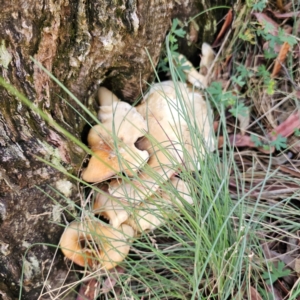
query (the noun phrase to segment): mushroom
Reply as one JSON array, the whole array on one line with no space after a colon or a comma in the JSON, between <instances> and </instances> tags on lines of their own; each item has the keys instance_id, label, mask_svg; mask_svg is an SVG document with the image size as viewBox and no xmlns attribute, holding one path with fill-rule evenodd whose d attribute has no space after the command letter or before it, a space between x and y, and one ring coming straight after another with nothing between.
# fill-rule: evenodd
<instances>
[{"instance_id":1,"label":"mushroom","mask_svg":"<svg viewBox=\"0 0 300 300\"><path fill-rule=\"evenodd\" d=\"M206 152L215 150L215 142L213 137L212 116L212 112L200 93L189 89L186 84L180 82L166 81L168 82L158 83L153 86L145 97L141 105L137 106L137 111L147 120L149 132L136 144L140 149L148 151L150 155L149 161L143 168L137 179L127 182L112 180L109 186L109 193L117 198L138 201L142 201L148 198L166 181L183 166L190 170L194 170L198 168L198 160L203 158Z\"/></svg>"},{"instance_id":2,"label":"mushroom","mask_svg":"<svg viewBox=\"0 0 300 300\"><path fill-rule=\"evenodd\" d=\"M208 87L207 86L207 78L203 75L198 72L194 67L191 62L186 59L186 57L180 54L178 57L178 62L180 62L182 70L183 70L187 77L187 81L196 87L200 89Z\"/></svg>"},{"instance_id":3,"label":"mushroom","mask_svg":"<svg viewBox=\"0 0 300 300\"><path fill-rule=\"evenodd\" d=\"M111 106L112 104L113 103L120 102L120 101L116 95L112 92L106 88L104 87L100 87L98 90L98 98L99 106Z\"/></svg>"},{"instance_id":4,"label":"mushroom","mask_svg":"<svg viewBox=\"0 0 300 300\"><path fill-rule=\"evenodd\" d=\"M108 192L108 185L106 185L102 188L102 192L97 193L93 205L93 213L98 214L106 218L113 227L117 228L123 223L127 220L132 210L132 206L130 202L114 198Z\"/></svg>"},{"instance_id":5,"label":"mushroom","mask_svg":"<svg viewBox=\"0 0 300 300\"><path fill-rule=\"evenodd\" d=\"M175 192L174 194L174 189L169 190L167 185L164 190L159 191L158 196L153 196L149 199L146 200L137 207L135 211L125 222L137 231L141 233L146 230L153 230L164 223L165 221L170 215L167 208L171 206L178 207L182 206L182 200L186 201L187 203L192 204L193 200L190 194L189 189L187 183L180 179L176 177L171 177L170 182L177 191L180 197L179 199Z\"/></svg>"},{"instance_id":6,"label":"mushroom","mask_svg":"<svg viewBox=\"0 0 300 300\"><path fill-rule=\"evenodd\" d=\"M124 172L130 177L147 162L149 155L146 150L142 151L135 146L136 141L146 133L148 129L146 121L137 111L134 107L132 107L127 103L120 101L114 95L109 98L112 102L109 106L106 99L99 101L106 105L99 108L99 116L101 123L92 127L88 135L88 143L94 154L91 158L87 167L82 173L83 180L90 182L100 182L105 180L120 172ZM109 90L101 90L101 98Z\"/></svg>"},{"instance_id":7,"label":"mushroom","mask_svg":"<svg viewBox=\"0 0 300 300\"><path fill-rule=\"evenodd\" d=\"M202 46L201 52L202 52L200 64L200 68L201 70L204 66L206 69L206 71L210 68L214 60L216 55L214 51L210 45L206 43L203 43Z\"/></svg>"},{"instance_id":8,"label":"mushroom","mask_svg":"<svg viewBox=\"0 0 300 300\"><path fill-rule=\"evenodd\" d=\"M65 256L76 264L83 267L87 266L91 267L100 266L106 270L111 269L123 261L128 254L130 247L128 240L132 238L134 234L134 230L129 225L123 224L117 229L103 224L98 221L88 221L84 223L76 221L73 221L65 230L60 241L60 246L62 251Z\"/></svg>"}]
</instances>

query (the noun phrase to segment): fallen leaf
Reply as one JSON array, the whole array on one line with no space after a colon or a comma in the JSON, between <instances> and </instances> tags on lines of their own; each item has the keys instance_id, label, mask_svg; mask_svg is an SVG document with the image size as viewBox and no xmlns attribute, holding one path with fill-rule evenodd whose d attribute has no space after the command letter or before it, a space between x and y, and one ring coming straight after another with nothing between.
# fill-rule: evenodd
<instances>
[{"instance_id":1,"label":"fallen leaf","mask_svg":"<svg viewBox=\"0 0 300 300\"><path fill-rule=\"evenodd\" d=\"M103 283L102 288L103 293L105 293L105 294L111 291L114 287L118 281L119 274L122 274L126 271L124 269L118 266L118 267L115 268L115 272L110 272L107 278Z\"/></svg>"},{"instance_id":2,"label":"fallen leaf","mask_svg":"<svg viewBox=\"0 0 300 300\"><path fill-rule=\"evenodd\" d=\"M230 135L229 138L230 143L232 146L241 147L247 147L245 146L251 147L255 147L255 143L251 140L251 137L247 135L233 134L234 135Z\"/></svg>"},{"instance_id":3,"label":"fallen leaf","mask_svg":"<svg viewBox=\"0 0 300 300\"><path fill-rule=\"evenodd\" d=\"M278 7L281 12L284 12L285 11L282 0L276 0L277 7Z\"/></svg>"},{"instance_id":4,"label":"fallen leaf","mask_svg":"<svg viewBox=\"0 0 300 300\"><path fill-rule=\"evenodd\" d=\"M222 148L224 145L224 137L223 136L219 136L218 139L218 148Z\"/></svg>"},{"instance_id":5,"label":"fallen leaf","mask_svg":"<svg viewBox=\"0 0 300 300\"><path fill-rule=\"evenodd\" d=\"M274 129L275 133L276 133L275 137L280 134L281 135L284 137L288 137L294 133L296 129L300 129L300 112L296 112L288 117L286 120Z\"/></svg>"},{"instance_id":6,"label":"fallen leaf","mask_svg":"<svg viewBox=\"0 0 300 300\"><path fill-rule=\"evenodd\" d=\"M273 26L268 26L268 33L273 35L275 36L279 35L278 34L279 25L273 20L265 14L263 13L253 13L253 14L257 19L259 23L263 26L265 26L269 24Z\"/></svg>"},{"instance_id":7,"label":"fallen leaf","mask_svg":"<svg viewBox=\"0 0 300 300\"><path fill-rule=\"evenodd\" d=\"M233 18L233 13L232 9L230 9L227 14L225 18L225 21L217 37L212 45L212 47L217 47L219 44L222 38L223 37L230 26L232 22Z\"/></svg>"},{"instance_id":8,"label":"fallen leaf","mask_svg":"<svg viewBox=\"0 0 300 300\"><path fill-rule=\"evenodd\" d=\"M196 43L198 41L199 29L199 28L195 21L192 20L190 23L189 30L189 34L188 39L190 43Z\"/></svg>"},{"instance_id":9,"label":"fallen leaf","mask_svg":"<svg viewBox=\"0 0 300 300\"><path fill-rule=\"evenodd\" d=\"M76 299L77 300L92 300L97 298L98 293L99 289L99 285L98 281L94 278L93 278L86 282L82 282L80 287L78 295Z\"/></svg>"},{"instance_id":10,"label":"fallen leaf","mask_svg":"<svg viewBox=\"0 0 300 300\"><path fill-rule=\"evenodd\" d=\"M250 286L250 300L263 300L262 298L258 292L254 287Z\"/></svg>"},{"instance_id":11,"label":"fallen leaf","mask_svg":"<svg viewBox=\"0 0 300 300\"><path fill-rule=\"evenodd\" d=\"M296 274L300 274L300 259L296 258L295 261L295 271L298 273Z\"/></svg>"},{"instance_id":12,"label":"fallen leaf","mask_svg":"<svg viewBox=\"0 0 300 300\"><path fill-rule=\"evenodd\" d=\"M273 79L278 74L281 69L281 67L286 58L288 52L290 48L290 45L286 42L285 41L281 47L280 51L276 60L275 61L275 62L271 76Z\"/></svg>"},{"instance_id":13,"label":"fallen leaf","mask_svg":"<svg viewBox=\"0 0 300 300\"><path fill-rule=\"evenodd\" d=\"M299 16L300 15L300 11L295 12L281 13L276 12L269 10L267 11L270 11L276 18L281 19L285 19Z\"/></svg>"}]
</instances>

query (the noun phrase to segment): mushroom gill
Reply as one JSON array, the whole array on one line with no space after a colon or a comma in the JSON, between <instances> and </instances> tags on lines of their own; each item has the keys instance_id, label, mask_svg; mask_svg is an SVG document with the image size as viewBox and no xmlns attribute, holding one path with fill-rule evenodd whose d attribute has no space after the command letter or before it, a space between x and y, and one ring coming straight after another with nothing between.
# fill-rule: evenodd
<instances>
[{"instance_id":1,"label":"mushroom gill","mask_svg":"<svg viewBox=\"0 0 300 300\"><path fill-rule=\"evenodd\" d=\"M65 256L79 266L100 267L108 270L114 267L124 260L124 259L128 254L130 247L129 240L134 236L134 230L129 226L125 224L122 225L117 229L103 224L98 221L89 221L83 222L73 221L65 230L60 241L60 246L62 251Z\"/></svg>"}]
</instances>

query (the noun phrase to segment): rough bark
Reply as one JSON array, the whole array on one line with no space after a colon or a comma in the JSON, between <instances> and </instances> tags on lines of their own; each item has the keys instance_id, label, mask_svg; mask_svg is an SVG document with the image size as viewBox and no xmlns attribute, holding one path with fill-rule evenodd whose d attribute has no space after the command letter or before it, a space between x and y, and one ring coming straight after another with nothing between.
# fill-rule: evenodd
<instances>
[{"instance_id":1,"label":"rough bark","mask_svg":"<svg viewBox=\"0 0 300 300\"><path fill-rule=\"evenodd\" d=\"M152 79L153 74L146 48L154 64L157 63L166 34L174 17L180 18L183 22L200 11L212 6L224 4L224 0L207 1L201 0L150 0L146 1L126 0L46 0L42 1L28 0L0 0L0 70L3 77L12 84L37 106L76 137L80 139L84 136L85 121L68 106L59 96L69 101L80 113L84 114L80 108L70 99L30 59L30 55L40 62L74 93L79 100L93 111L94 104L88 101L90 95L94 93L100 83L112 89L125 100L133 101L146 86L146 82ZM39 156L74 175L78 172L85 153L50 126L39 116L2 88L0 90L0 224L0 299L17 299L20 288L21 276L23 272L22 291L22 299L50 299L50 295L39 297L42 287L44 292L63 285L68 270L59 252L52 261L56 248L48 245L57 245L63 229L64 220L62 206L76 213L70 202L80 201L76 183L55 169L38 160ZM195 28L189 28L194 44L190 47L186 45L181 46L189 57L196 51L203 38L209 42L207 33L213 34L218 10L195 19L200 29L195 35ZM56 193L53 188L57 189L61 194ZM50 277L46 278L50 268ZM69 299L75 298L70 294Z\"/></svg>"}]
</instances>

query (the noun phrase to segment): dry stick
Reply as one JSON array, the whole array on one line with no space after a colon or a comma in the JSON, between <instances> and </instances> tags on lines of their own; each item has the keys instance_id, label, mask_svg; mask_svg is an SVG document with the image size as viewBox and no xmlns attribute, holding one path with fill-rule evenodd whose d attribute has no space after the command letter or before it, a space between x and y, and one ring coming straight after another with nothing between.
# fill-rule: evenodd
<instances>
[{"instance_id":1,"label":"dry stick","mask_svg":"<svg viewBox=\"0 0 300 300\"><path fill-rule=\"evenodd\" d=\"M258 118L256 120L246 127L246 130L253 126L255 124L263 118L268 114L270 113L285 102L286 101L291 98L292 95L294 95L294 92L292 92L283 99L278 103L275 105L269 110L261 116Z\"/></svg>"},{"instance_id":2,"label":"dry stick","mask_svg":"<svg viewBox=\"0 0 300 300\"><path fill-rule=\"evenodd\" d=\"M216 62L218 59L222 51L225 46L227 39L228 41L229 36L231 33L232 29L230 29L225 37L221 46L210 67L207 72L207 73L206 77L208 78L210 77Z\"/></svg>"}]
</instances>

